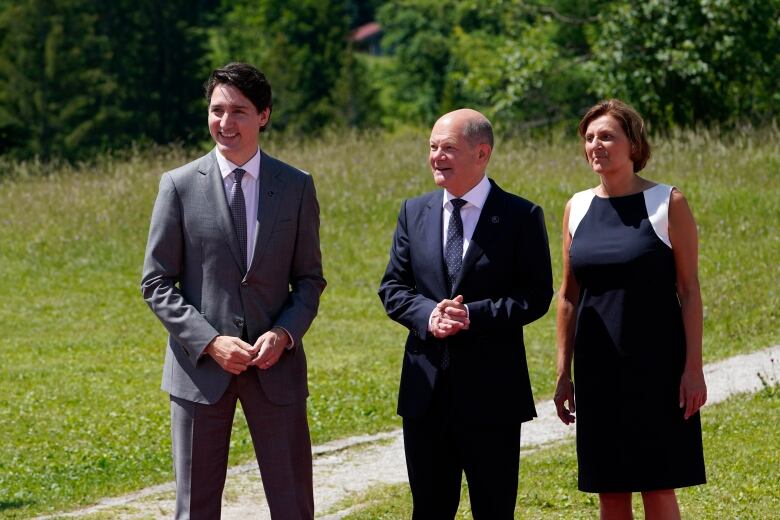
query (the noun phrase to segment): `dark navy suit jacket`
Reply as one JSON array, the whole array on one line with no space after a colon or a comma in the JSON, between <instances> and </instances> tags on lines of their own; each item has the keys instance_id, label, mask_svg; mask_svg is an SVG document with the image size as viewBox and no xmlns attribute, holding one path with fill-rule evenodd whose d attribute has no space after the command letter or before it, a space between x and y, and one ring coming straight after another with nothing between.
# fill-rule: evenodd
<instances>
[{"instance_id":1,"label":"dark navy suit jacket","mask_svg":"<svg viewBox=\"0 0 780 520\"><path fill-rule=\"evenodd\" d=\"M465 256L460 274L452 291L448 292L442 250L442 191L438 190L404 202L400 211L388 265L378 293L389 316L409 329L404 355L397 413L406 418L421 418L428 411L438 375L442 349L447 348L450 353L449 373L456 417L463 421L496 424L523 422L536 416L525 354L523 326L543 316L548 309L553 294L550 255L542 208L525 199L503 191L491 180L491 188ZM428 331L428 320L437 302L462 293L470 314L470 328L442 340L434 338Z\"/></svg>"}]
</instances>

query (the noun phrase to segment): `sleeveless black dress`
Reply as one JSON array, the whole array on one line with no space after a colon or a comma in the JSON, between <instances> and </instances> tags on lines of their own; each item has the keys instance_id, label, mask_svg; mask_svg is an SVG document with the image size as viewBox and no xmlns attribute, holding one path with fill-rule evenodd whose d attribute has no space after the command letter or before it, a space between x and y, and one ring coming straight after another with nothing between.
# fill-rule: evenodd
<instances>
[{"instance_id":1,"label":"sleeveless black dress","mask_svg":"<svg viewBox=\"0 0 780 520\"><path fill-rule=\"evenodd\" d=\"M705 474L699 413L685 421L679 405L679 384L685 361L686 347L681 310L676 291L675 263L668 238L668 204L672 186L657 185L643 192L622 197L599 198L590 190L576 194L570 207L570 266L580 286L580 294L574 345L574 368L579 489L588 492L636 492L683 487L705 483Z\"/></svg>"}]
</instances>

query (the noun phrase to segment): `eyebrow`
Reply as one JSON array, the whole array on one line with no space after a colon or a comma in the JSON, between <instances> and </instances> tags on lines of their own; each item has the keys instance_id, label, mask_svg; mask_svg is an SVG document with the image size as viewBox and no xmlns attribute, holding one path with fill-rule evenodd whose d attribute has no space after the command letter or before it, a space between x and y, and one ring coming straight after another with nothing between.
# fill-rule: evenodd
<instances>
[{"instance_id":1,"label":"eyebrow","mask_svg":"<svg viewBox=\"0 0 780 520\"><path fill-rule=\"evenodd\" d=\"M249 105L244 104L220 103L211 103L209 108L227 108L225 107L236 109L248 109Z\"/></svg>"}]
</instances>

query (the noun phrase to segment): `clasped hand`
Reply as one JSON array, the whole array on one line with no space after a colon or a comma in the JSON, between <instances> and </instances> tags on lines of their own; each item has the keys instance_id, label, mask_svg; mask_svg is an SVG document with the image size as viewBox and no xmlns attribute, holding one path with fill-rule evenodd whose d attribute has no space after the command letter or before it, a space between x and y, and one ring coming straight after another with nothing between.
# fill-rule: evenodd
<instances>
[{"instance_id":1,"label":"clasped hand","mask_svg":"<svg viewBox=\"0 0 780 520\"><path fill-rule=\"evenodd\" d=\"M216 336L205 350L225 371L235 375L242 373L250 366L256 366L260 369L268 369L277 363L289 342L289 337L282 329L274 328L260 336L253 346L237 337L229 336Z\"/></svg>"},{"instance_id":2,"label":"clasped hand","mask_svg":"<svg viewBox=\"0 0 780 520\"><path fill-rule=\"evenodd\" d=\"M445 299L438 303L431 316L431 332L434 337L441 339L455 334L462 330L468 330L470 322L468 315L468 311L463 301L463 296L459 295L452 299Z\"/></svg>"}]
</instances>

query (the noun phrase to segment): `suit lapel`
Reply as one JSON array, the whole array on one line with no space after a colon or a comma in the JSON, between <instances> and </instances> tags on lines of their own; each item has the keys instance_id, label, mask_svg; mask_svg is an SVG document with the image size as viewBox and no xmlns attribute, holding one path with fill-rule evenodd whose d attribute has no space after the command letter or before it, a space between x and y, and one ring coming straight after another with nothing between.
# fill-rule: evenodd
<instances>
[{"instance_id":1,"label":"suit lapel","mask_svg":"<svg viewBox=\"0 0 780 520\"><path fill-rule=\"evenodd\" d=\"M462 281L473 267L478 259L484 254L483 245L496 238L495 231L499 227L495 225L500 223L500 215L501 209L500 199L503 192L491 179L491 189L483 207L474 232L463 260L462 266L453 289L453 295L457 295Z\"/></svg>"},{"instance_id":2,"label":"suit lapel","mask_svg":"<svg viewBox=\"0 0 780 520\"><path fill-rule=\"evenodd\" d=\"M256 270L260 264L266 251L265 247L269 242L276 220L281 200L285 182L281 170L277 167L276 160L261 151L257 218L258 223L255 229L254 252L252 262L248 272Z\"/></svg>"},{"instance_id":3,"label":"suit lapel","mask_svg":"<svg viewBox=\"0 0 780 520\"><path fill-rule=\"evenodd\" d=\"M435 288L439 290L439 294L447 295L447 283L443 256L442 233L443 212L442 205L443 195L441 191L435 191L429 199L424 209L424 213L419 220L419 225L422 226L421 235L423 242L423 247L421 250L425 252L425 264L431 267L431 271L433 276L432 281Z\"/></svg>"},{"instance_id":4,"label":"suit lapel","mask_svg":"<svg viewBox=\"0 0 780 520\"><path fill-rule=\"evenodd\" d=\"M226 241L239 269L242 269L243 264L237 238L233 226L230 210L227 203L224 186L224 182L215 156L213 151L206 156L199 166L199 172L207 177L207 186L205 192L207 203L206 207L214 210L218 224L221 229Z\"/></svg>"}]
</instances>

